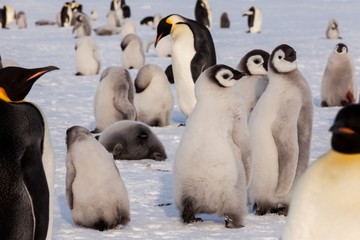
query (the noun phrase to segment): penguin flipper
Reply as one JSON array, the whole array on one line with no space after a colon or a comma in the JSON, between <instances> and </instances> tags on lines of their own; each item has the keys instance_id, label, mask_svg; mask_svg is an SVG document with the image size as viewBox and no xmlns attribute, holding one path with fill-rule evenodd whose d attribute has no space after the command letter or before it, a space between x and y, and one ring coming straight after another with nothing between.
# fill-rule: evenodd
<instances>
[{"instance_id":1,"label":"penguin flipper","mask_svg":"<svg viewBox=\"0 0 360 240\"><path fill-rule=\"evenodd\" d=\"M71 156L67 156L66 165L67 169L66 176L66 196L68 204L70 209L73 209L73 198L72 185L74 181L76 174L76 170L72 161Z\"/></svg>"},{"instance_id":2,"label":"penguin flipper","mask_svg":"<svg viewBox=\"0 0 360 240\"><path fill-rule=\"evenodd\" d=\"M124 119L135 120L136 116L136 111L134 105L129 101L128 90L124 90L129 88L123 84L121 84L117 90L116 90L114 102L114 106L124 117Z\"/></svg>"},{"instance_id":3,"label":"penguin flipper","mask_svg":"<svg viewBox=\"0 0 360 240\"><path fill-rule=\"evenodd\" d=\"M295 177L298 161L297 161L299 149L298 146L298 140L296 134L291 134L294 130L293 125L289 124L278 124L278 126L273 129L273 134L278 153L278 170L279 168L278 177L278 181L277 186L275 192L275 197L282 197L289 193L292 187Z\"/></svg>"}]
</instances>

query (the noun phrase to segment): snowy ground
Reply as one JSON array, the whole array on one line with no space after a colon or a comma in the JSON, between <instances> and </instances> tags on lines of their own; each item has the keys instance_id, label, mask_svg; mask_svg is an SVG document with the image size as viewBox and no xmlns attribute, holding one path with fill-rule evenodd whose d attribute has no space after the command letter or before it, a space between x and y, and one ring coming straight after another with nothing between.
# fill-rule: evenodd
<instances>
[{"instance_id":1,"label":"snowy ground","mask_svg":"<svg viewBox=\"0 0 360 240\"><path fill-rule=\"evenodd\" d=\"M286 218L274 215L269 215L260 217L250 214L245 218L246 227L233 230L225 229L223 219L212 215L203 215L204 222L187 225L180 223L177 210L174 205L159 207L158 204L172 203L172 178L171 169L179 141L184 128L176 127L185 120L176 104L173 115L173 124L169 127L152 129L164 143L169 158L163 162L157 162L150 160L116 162L128 190L131 206L131 223L124 228L100 232L75 226L65 199L65 162L66 148L64 140L66 129L74 125L82 125L90 129L94 129L93 100L99 76L75 77L75 40L70 28L60 28L53 26L35 27L34 22L39 19L55 19L56 12L62 7L62 2L53 0L43 1L31 1L11 0L7 2L16 9L26 11L28 20L29 29L19 30L13 25L9 30L0 30L1 55L3 59L11 59L26 67L57 66L61 69L47 74L36 83L28 97L28 101L33 101L41 106L47 115L52 136L56 159L56 203L54 216L53 239L200 239L278 239L281 234ZM308 81L312 90L315 108L311 156L311 162L328 149L330 136L328 129L339 108L319 108L320 82L328 56L338 42L337 40L327 40L324 35L329 18L338 18L343 42L347 44L352 55L358 72L360 67L360 31L358 23L359 17L360 1L350 0L305 0L301 1L269 0L240 1L230 0L209 0L213 13L213 22L212 33L216 47L218 63L223 63L235 67L245 53L255 48L260 48L270 52L278 45L286 43L294 47L298 54L298 67ZM155 30L138 24L143 17L160 12L164 16L172 13L178 13L193 19L195 0L166 0L138 0L128 2L131 7L133 19L138 23L137 31L145 43L154 37ZM120 36L100 37L93 34L93 38L98 42L102 63L101 69L120 64ZM241 13L253 5L262 9L264 21L262 34L253 35L246 34L246 19L241 17ZM84 4L84 11L88 13L94 8L100 13L100 19L92 25L96 27L104 24L110 1L88 0L79 2ZM146 63L155 63L164 68L172 61L168 58L158 58L153 48L147 55ZM231 29L219 29L219 18L222 11L227 11L231 21ZM131 73L134 78L137 71L132 69Z\"/></svg>"}]
</instances>

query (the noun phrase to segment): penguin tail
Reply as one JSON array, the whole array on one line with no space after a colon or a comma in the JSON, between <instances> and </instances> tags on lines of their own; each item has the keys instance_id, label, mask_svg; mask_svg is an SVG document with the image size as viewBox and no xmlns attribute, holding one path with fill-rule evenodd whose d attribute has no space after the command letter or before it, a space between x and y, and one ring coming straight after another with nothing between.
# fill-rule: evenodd
<instances>
[{"instance_id":1,"label":"penguin tail","mask_svg":"<svg viewBox=\"0 0 360 240\"><path fill-rule=\"evenodd\" d=\"M93 224L92 228L97 230L102 231L109 229L109 224L103 219L99 219L98 221Z\"/></svg>"}]
</instances>

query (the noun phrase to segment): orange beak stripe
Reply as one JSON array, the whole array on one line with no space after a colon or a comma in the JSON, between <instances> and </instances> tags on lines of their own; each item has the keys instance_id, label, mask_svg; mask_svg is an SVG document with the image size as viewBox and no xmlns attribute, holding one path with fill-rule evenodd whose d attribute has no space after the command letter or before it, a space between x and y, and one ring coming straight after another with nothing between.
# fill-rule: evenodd
<instances>
[{"instance_id":1,"label":"orange beak stripe","mask_svg":"<svg viewBox=\"0 0 360 240\"><path fill-rule=\"evenodd\" d=\"M354 132L352 129L344 127L342 127L337 130L337 131L341 133L348 134L355 134L355 130Z\"/></svg>"},{"instance_id":2,"label":"orange beak stripe","mask_svg":"<svg viewBox=\"0 0 360 240\"><path fill-rule=\"evenodd\" d=\"M27 81L28 81L42 75L48 71L49 70L43 70L43 71L36 73L28 78Z\"/></svg>"}]
</instances>

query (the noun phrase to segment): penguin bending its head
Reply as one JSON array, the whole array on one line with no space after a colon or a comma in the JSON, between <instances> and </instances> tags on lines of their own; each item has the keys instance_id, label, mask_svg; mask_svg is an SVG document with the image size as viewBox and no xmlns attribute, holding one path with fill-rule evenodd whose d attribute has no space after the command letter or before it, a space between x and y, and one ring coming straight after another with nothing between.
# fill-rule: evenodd
<instances>
[{"instance_id":1,"label":"penguin bending its head","mask_svg":"<svg viewBox=\"0 0 360 240\"><path fill-rule=\"evenodd\" d=\"M54 184L54 161L51 141L45 118L40 109L35 105L24 100L31 89L35 81L48 72L59 68L50 66L49 67L29 69L18 67L8 67L0 69L0 120L2 124L0 125L0 235L2 239L51 239Z\"/></svg>"},{"instance_id":2,"label":"penguin bending its head","mask_svg":"<svg viewBox=\"0 0 360 240\"><path fill-rule=\"evenodd\" d=\"M255 106L258 100L262 94L265 90L269 80L267 76L268 62L270 54L263 50L259 49L255 49L248 52L240 61L240 62L236 68L240 71L245 72L247 75L243 77L241 81L237 85L240 97L245 101L247 112L249 118L251 112Z\"/></svg>"},{"instance_id":3,"label":"penguin bending its head","mask_svg":"<svg viewBox=\"0 0 360 240\"><path fill-rule=\"evenodd\" d=\"M249 183L251 166L250 161L249 134L247 122L247 115L242 102L237 94L234 86L245 74L224 65L214 65L203 72L196 83L195 87L197 102L193 111L187 121L186 127L176 154L174 165L174 192L175 202L184 223L189 223L203 221L195 215L201 213L215 213L219 216L224 217L226 228L238 228L244 226L244 217L247 213L247 187ZM211 133L207 130L211 128Z\"/></svg>"},{"instance_id":4,"label":"penguin bending its head","mask_svg":"<svg viewBox=\"0 0 360 240\"><path fill-rule=\"evenodd\" d=\"M312 163L300 179L294 190L287 221L282 236L281 240L320 239L327 239L331 240L340 239L360 239L360 230L357 225L360 219L360 193L357 189L360 178L360 104L352 104L341 109L338 113L330 130L332 134L330 150Z\"/></svg>"},{"instance_id":5,"label":"penguin bending its head","mask_svg":"<svg viewBox=\"0 0 360 240\"><path fill-rule=\"evenodd\" d=\"M160 21L157 28L157 35L155 45L164 37L170 34L172 39L172 65L177 95L181 111L182 111L185 116L189 116L196 102L194 91L194 84L201 73L202 72L209 67L216 64L216 58L215 49L212 37L208 29L203 25L195 21L176 14L171 14Z\"/></svg>"},{"instance_id":6,"label":"penguin bending its head","mask_svg":"<svg viewBox=\"0 0 360 240\"><path fill-rule=\"evenodd\" d=\"M121 59L121 65L127 69L139 69L144 65L145 61L145 53L142 40L141 39L137 34L131 33L125 36L122 41L120 45L120 46L122 50Z\"/></svg>"},{"instance_id":7,"label":"penguin bending its head","mask_svg":"<svg viewBox=\"0 0 360 240\"><path fill-rule=\"evenodd\" d=\"M248 11L244 12L242 16L247 16L248 18L248 25L249 31L248 29L247 33L259 33L261 32L262 18L262 14L260 10L256 7L252 6Z\"/></svg>"},{"instance_id":8,"label":"penguin bending its head","mask_svg":"<svg viewBox=\"0 0 360 240\"><path fill-rule=\"evenodd\" d=\"M297 61L296 51L291 47L285 44L282 44L274 49L269 59L268 72L269 83L254 108L249 119L250 139L253 168L252 180L249 189L250 201L254 206L255 214L259 215L263 215L267 213L275 213L283 215L287 215L288 209L293 187L306 168L309 160L313 115L313 107L311 90L307 82L297 68Z\"/></svg>"},{"instance_id":9,"label":"penguin bending its head","mask_svg":"<svg viewBox=\"0 0 360 240\"><path fill-rule=\"evenodd\" d=\"M354 63L352 58L348 51L348 47L344 43L340 43L336 45L334 50L330 55L322 78L321 85L321 107L336 106L345 106L356 102L357 96L357 87L355 69Z\"/></svg>"},{"instance_id":10,"label":"penguin bending its head","mask_svg":"<svg viewBox=\"0 0 360 240\"><path fill-rule=\"evenodd\" d=\"M326 37L329 39L342 39L342 37L340 35L339 29L339 25L336 19L330 19L326 30Z\"/></svg>"}]
</instances>

